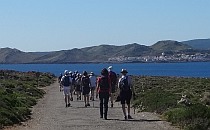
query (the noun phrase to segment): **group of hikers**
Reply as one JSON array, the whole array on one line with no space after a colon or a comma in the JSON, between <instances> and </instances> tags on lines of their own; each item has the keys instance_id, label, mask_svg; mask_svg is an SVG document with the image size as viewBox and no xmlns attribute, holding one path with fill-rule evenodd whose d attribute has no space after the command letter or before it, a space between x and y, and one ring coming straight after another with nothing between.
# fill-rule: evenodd
<instances>
[{"instance_id":1,"label":"group of hikers","mask_svg":"<svg viewBox=\"0 0 210 130\"><path fill-rule=\"evenodd\" d=\"M119 99L122 105L122 109L124 116L125 120L129 119L133 119L132 118L130 114L130 103L133 92L133 88L131 82L131 77L127 75L128 71L126 69L122 69L121 72L121 78L120 76L118 80L117 74L113 71L113 67L109 66L108 68L105 68L101 70L101 75L97 77L96 76L92 71L89 75L86 70L81 74L76 71L74 72L66 70L65 69L64 74L60 74L58 81L60 84L60 91L63 91L64 95L65 103L66 107L70 107L71 106L70 101L73 101L73 94L76 94L77 100L81 100L83 94L85 106L86 107L90 106L89 100L95 101L95 97L100 99L100 118L105 118L103 119L107 120L108 105L109 99L110 97L111 103L111 107L113 107L114 103L114 93L116 92L116 88L117 86L120 90L119 97L121 98ZM127 113L126 110L126 103L127 105ZM96 93L96 95L93 94Z\"/></svg>"}]
</instances>

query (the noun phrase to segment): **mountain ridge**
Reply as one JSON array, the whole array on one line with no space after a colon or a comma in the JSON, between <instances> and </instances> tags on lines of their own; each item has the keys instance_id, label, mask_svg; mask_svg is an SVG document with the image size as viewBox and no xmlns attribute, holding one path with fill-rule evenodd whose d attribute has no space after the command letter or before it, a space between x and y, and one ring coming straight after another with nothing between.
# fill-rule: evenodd
<instances>
[{"instance_id":1,"label":"mountain ridge","mask_svg":"<svg viewBox=\"0 0 210 130\"><path fill-rule=\"evenodd\" d=\"M164 53L169 55L180 54L178 53L183 54L204 53L209 53L210 50L203 50L196 48L195 44L190 45L191 41L187 42L187 44L180 42L172 40L162 40L164 41L159 41L156 43L150 46L142 45L135 43L124 45L119 46L113 45L105 45L93 46L81 48L75 48L67 50L54 51L50 52L24 52L17 49L7 48L0 48L0 62L1 64L32 63L84 63L91 62L89 63L104 62L111 62L107 59L111 58L120 57L137 57L152 56L156 56L161 55L164 51Z\"/></svg>"}]
</instances>

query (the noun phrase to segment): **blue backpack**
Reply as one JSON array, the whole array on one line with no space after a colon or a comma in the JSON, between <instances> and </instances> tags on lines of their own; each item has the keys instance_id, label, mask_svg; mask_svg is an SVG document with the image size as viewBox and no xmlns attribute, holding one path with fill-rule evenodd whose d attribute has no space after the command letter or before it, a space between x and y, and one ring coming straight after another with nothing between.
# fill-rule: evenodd
<instances>
[{"instance_id":1,"label":"blue backpack","mask_svg":"<svg viewBox=\"0 0 210 130\"><path fill-rule=\"evenodd\" d=\"M120 85L120 90L123 91L129 91L130 89L130 87L128 83L128 78L127 75L124 79L123 77L123 81L122 79Z\"/></svg>"},{"instance_id":2,"label":"blue backpack","mask_svg":"<svg viewBox=\"0 0 210 130\"><path fill-rule=\"evenodd\" d=\"M68 76L64 76L62 84L64 85L62 86L69 86L71 84L70 79L70 77Z\"/></svg>"}]
</instances>

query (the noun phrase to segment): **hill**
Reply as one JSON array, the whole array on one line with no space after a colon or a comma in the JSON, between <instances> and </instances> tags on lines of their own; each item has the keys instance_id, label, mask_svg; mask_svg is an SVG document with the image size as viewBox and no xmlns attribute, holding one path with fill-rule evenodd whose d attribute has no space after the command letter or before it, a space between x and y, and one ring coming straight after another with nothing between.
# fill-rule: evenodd
<instances>
[{"instance_id":1,"label":"hill","mask_svg":"<svg viewBox=\"0 0 210 130\"><path fill-rule=\"evenodd\" d=\"M206 50L210 50L210 39L194 39L196 40L183 41L182 43L186 44L193 47L195 49Z\"/></svg>"},{"instance_id":2,"label":"hill","mask_svg":"<svg viewBox=\"0 0 210 130\"><path fill-rule=\"evenodd\" d=\"M150 47L152 48L152 49L157 51L164 52L173 51L171 52L176 51L180 51L192 49L192 47L190 46L177 41L167 40L163 41L159 41Z\"/></svg>"},{"instance_id":3,"label":"hill","mask_svg":"<svg viewBox=\"0 0 210 130\"><path fill-rule=\"evenodd\" d=\"M26 52L28 53L24 52L23 52L17 49L5 48L1 48L0 51L0 63L6 63L8 64L12 63L10 64L17 63L29 63L35 61L33 60L40 56L42 56L41 54Z\"/></svg>"},{"instance_id":4,"label":"hill","mask_svg":"<svg viewBox=\"0 0 210 130\"><path fill-rule=\"evenodd\" d=\"M140 56L145 55L152 52L151 48L147 46L141 45L134 43L135 44L130 44L121 46L105 45L95 46L83 48L80 49L76 48L69 50L64 50L45 53L45 52L41 53L37 52L28 52L28 53L20 51L20 50L8 48L4 48L0 49L0 63L73 63L94 62L107 62L107 59L111 57L120 56Z\"/></svg>"},{"instance_id":5,"label":"hill","mask_svg":"<svg viewBox=\"0 0 210 130\"><path fill-rule=\"evenodd\" d=\"M151 56L150 58L161 55L163 52L168 55L172 56L176 54L181 54L194 55L197 53L210 54L210 49L209 51L192 49L192 47L188 45L181 42L169 40L164 40L166 41L159 41L153 45L151 46L140 45L136 43L119 46L111 45L105 45L93 46L79 49L77 48L72 49L68 50L64 50L48 52L24 52L17 49L5 48L1 48L0 51L0 63L3 64L29 63L96 63L101 62L99 63L108 62L126 62L126 58L128 62L135 62L135 59L139 59L136 61L143 61L144 63L145 56ZM209 55L202 56L206 58L210 57ZM117 59L121 57L124 57L124 59ZM173 57L172 57L172 59L177 59ZM155 61L152 58L151 61ZM202 61L204 61L203 58Z\"/></svg>"}]
</instances>

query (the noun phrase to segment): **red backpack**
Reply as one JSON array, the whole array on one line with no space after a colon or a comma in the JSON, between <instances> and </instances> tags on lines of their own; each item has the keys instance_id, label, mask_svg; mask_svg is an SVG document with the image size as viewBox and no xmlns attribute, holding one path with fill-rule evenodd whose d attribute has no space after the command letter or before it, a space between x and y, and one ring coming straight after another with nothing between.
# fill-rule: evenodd
<instances>
[{"instance_id":1,"label":"red backpack","mask_svg":"<svg viewBox=\"0 0 210 130\"><path fill-rule=\"evenodd\" d=\"M116 85L117 81L117 76L115 72L111 71L109 72L109 76L111 83L111 85Z\"/></svg>"}]
</instances>

